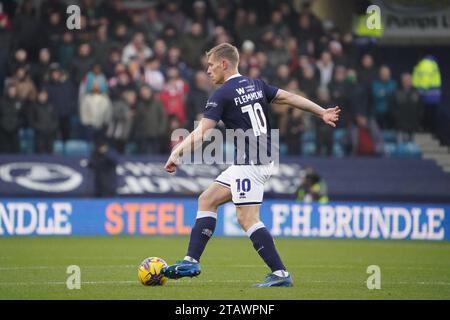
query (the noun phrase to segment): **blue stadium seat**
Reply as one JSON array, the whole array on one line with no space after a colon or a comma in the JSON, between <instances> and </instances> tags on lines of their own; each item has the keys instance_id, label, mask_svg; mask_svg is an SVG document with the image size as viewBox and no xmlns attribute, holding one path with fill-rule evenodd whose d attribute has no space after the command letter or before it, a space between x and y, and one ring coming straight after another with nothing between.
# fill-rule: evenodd
<instances>
[{"instance_id":1,"label":"blue stadium seat","mask_svg":"<svg viewBox=\"0 0 450 320\"><path fill-rule=\"evenodd\" d=\"M396 155L399 156L418 157L422 156L421 155L421 151L419 147L416 143L412 142L408 142L404 143L401 143L397 145L397 150Z\"/></svg>"},{"instance_id":2,"label":"blue stadium seat","mask_svg":"<svg viewBox=\"0 0 450 320\"><path fill-rule=\"evenodd\" d=\"M55 140L54 143L53 148L54 154L63 155L64 153L64 145L63 141L59 140Z\"/></svg>"},{"instance_id":3,"label":"blue stadium seat","mask_svg":"<svg viewBox=\"0 0 450 320\"><path fill-rule=\"evenodd\" d=\"M345 129L335 129L333 132L333 138L334 142L342 142L343 139L345 134Z\"/></svg>"},{"instance_id":4,"label":"blue stadium seat","mask_svg":"<svg viewBox=\"0 0 450 320\"><path fill-rule=\"evenodd\" d=\"M314 155L315 153L315 143L313 142L305 142L307 143L303 143L303 155L308 156Z\"/></svg>"},{"instance_id":5,"label":"blue stadium seat","mask_svg":"<svg viewBox=\"0 0 450 320\"><path fill-rule=\"evenodd\" d=\"M344 157L345 155L344 149L340 143L336 143L336 141L333 145L333 155L336 157Z\"/></svg>"},{"instance_id":6,"label":"blue stadium seat","mask_svg":"<svg viewBox=\"0 0 450 320\"><path fill-rule=\"evenodd\" d=\"M302 138L303 143L315 142L315 132L312 130L308 130L303 133Z\"/></svg>"},{"instance_id":7,"label":"blue stadium seat","mask_svg":"<svg viewBox=\"0 0 450 320\"><path fill-rule=\"evenodd\" d=\"M388 156L393 156L396 152L397 148L397 144L395 143L389 143L389 142L384 144L384 153Z\"/></svg>"},{"instance_id":8,"label":"blue stadium seat","mask_svg":"<svg viewBox=\"0 0 450 320\"><path fill-rule=\"evenodd\" d=\"M126 154L137 154L137 144L133 142L130 142L126 144L125 151Z\"/></svg>"},{"instance_id":9,"label":"blue stadium seat","mask_svg":"<svg viewBox=\"0 0 450 320\"><path fill-rule=\"evenodd\" d=\"M19 132L20 145L21 153L29 154L34 152L34 130L30 128L21 128Z\"/></svg>"},{"instance_id":10,"label":"blue stadium seat","mask_svg":"<svg viewBox=\"0 0 450 320\"><path fill-rule=\"evenodd\" d=\"M385 143L396 143L397 141L397 135L396 131L392 130L383 130L382 133L383 139Z\"/></svg>"},{"instance_id":11,"label":"blue stadium seat","mask_svg":"<svg viewBox=\"0 0 450 320\"><path fill-rule=\"evenodd\" d=\"M76 155L89 156L90 152L90 146L86 141L82 140L78 140L72 139L74 140L67 140L65 146L65 154L68 155Z\"/></svg>"}]
</instances>

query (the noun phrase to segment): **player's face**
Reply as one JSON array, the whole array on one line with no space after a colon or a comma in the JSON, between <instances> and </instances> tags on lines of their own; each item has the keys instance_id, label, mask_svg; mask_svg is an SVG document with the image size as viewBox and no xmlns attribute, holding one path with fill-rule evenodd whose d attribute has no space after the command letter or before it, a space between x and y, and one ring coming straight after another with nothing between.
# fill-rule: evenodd
<instances>
[{"instance_id":1,"label":"player's face","mask_svg":"<svg viewBox=\"0 0 450 320\"><path fill-rule=\"evenodd\" d=\"M220 84L224 82L224 73L222 61L219 59L215 59L213 55L212 55L208 57L207 66L208 64L207 73L211 79L214 84Z\"/></svg>"}]
</instances>

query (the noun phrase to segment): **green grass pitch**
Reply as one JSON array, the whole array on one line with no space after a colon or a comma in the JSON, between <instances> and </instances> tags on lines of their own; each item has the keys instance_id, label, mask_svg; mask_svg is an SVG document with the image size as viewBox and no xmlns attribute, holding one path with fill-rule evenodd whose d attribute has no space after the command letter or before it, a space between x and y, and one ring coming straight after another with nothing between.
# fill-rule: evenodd
<instances>
[{"instance_id":1,"label":"green grass pitch","mask_svg":"<svg viewBox=\"0 0 450 320\"><path fill-rule=\"evenodd\" d=\"M27 238L0 238L0 299L203 299L444 299L450 299L450 243L442 242L392 241L301 239L275 239L280 253L294 280L294 288L251 288L252 284L262 279L269 270L265 266L247 238L212 238L202 258L202 273L199 277L170 280L165 287L145 287L137 281L137 266L145 257L158 256L171 263L184 256L188 238L184 237L32 237ZM66 270L68 265L78 265L81 269L81 290L69 290L66 286L67 275ZM378 265L381 269L381 290L368 290L366 280L371 275L366 272L369 265Z\"/></svg>"}]
</instances>

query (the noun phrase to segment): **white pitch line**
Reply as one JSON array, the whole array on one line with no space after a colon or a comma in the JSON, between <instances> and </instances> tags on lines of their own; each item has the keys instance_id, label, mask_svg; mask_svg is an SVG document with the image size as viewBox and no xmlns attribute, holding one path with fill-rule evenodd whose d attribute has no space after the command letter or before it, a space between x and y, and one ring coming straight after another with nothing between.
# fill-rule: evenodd
<instances>
[{"instance_id":1,"label":"white pitch line","mask_svg":"<svg viewBox=\"0 0 450 320\"><path fill-rule=\"evenodd\" d=\"M44 266L16 266L4 267L0 267L0 271L5 271L24 270L38 270L59 269L66 269L67 267L66 265L62 266L48 266L42 265ZM102 269L102 268L106 269L123 268L134 268L132 267L138 268L139 265L93 265L89 266L81 266L82 269L87 268L87 269L92 268Z\"/></svg>"},{"instance_id":2,"label":"white pitch line","mask_svg":"<svg viewBox=\"0 0 450 320\"><path fill-rule=\"evenodd\" d=\"M195 283L201 284L202 283L253 283L259 280L210 280L190 279L186 279L181 281L171 281L169 286L176 285L181 285ZM425 281L413 282L404 281L388 282L384 281L384 286L399 285L413 285L436 286L450 286L450 282L441 281L435 282L429 282ZM65 285L67 282L59 281L43 281L41 282L0 282L0 286L29 285ZM107 280L105 281L82 281L81 285L118 284L139 284L139 281L123 280ZM320 280L300 280L300 286L302 282L303 283L337 284L344 284L365 285L365 282L355 281L340 281L332 280L334 281Z\"/></svg>"}]
</instances>

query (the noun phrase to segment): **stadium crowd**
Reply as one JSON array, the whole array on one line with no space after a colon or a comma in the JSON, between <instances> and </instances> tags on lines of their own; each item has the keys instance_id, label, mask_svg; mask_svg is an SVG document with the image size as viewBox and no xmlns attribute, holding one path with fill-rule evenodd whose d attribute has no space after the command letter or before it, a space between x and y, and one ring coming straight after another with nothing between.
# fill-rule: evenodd
<instances>
[{"instance_id":1,"label":"stadium crowd","mask_svg":"<svg viewBox=\"0 0 450 320\"><path fill-rule=\"evenodd\" d=\"M239 70L242 74L260 78L276 86L304 95L324 106L340 105L343 113L339 126L345 134L340 139L346 154L370 155L383 154L380 129L395 129L400 140L410 140L413 132L433 128L433 115L427 115L418 91L412 87L412 71L393 76L389 66L375 59L370 52L357 45L352 32L341 32L328 21L321 21L312 12L307 2L297 12L289 1L152 1L144 10L125 10L123 0L102 1L80 0L81 15L81 30L69 30L66 26L66 6L63 1L45 0L38 7L32 0L24 0L20 5L7 1L0 2L0 87L0 153L20 153L19 131L25 127L34 130L35 153L53 153L54 141L81 138L92 142L100 133L104 134L119 153L133 152L149 154L170 153L170 132L179 127L193 128L194 121L200 118L207 99L213 89L206 72L204 50L223 42L231 42L239 48L241 55ZM315 132L315 154L331 156L333 152L333 129L300 111L275 105L272 114L274 127L280 128L280 135L289 155L302 154L302 134ZM127 148L132 143L136 149Z\"/></svg>"}]
</instances>

